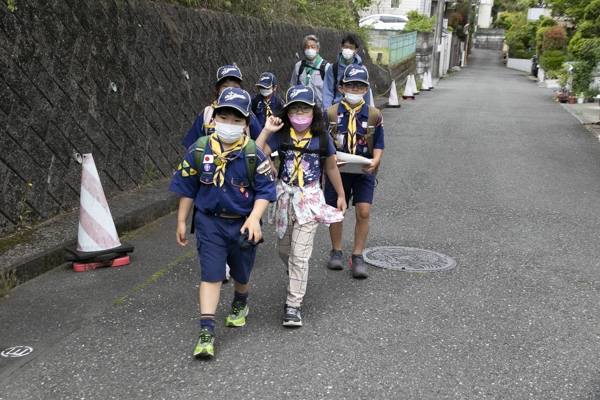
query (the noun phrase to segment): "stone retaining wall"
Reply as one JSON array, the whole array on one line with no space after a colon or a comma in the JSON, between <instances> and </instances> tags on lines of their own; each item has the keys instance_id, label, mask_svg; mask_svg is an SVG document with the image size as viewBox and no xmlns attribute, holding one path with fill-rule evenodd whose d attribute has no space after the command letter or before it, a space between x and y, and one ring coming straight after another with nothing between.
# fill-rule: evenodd
<instances>
[{"instance_id":1,"label":"stone retaining wall","mask_svg":"<svg viewBox=\"0 0 600 400\"><path fill-rule=\"evenodd\" d=\"M280 95L287 89L293 65L302 57L301 38L313 33L320 37L324 59L335 60L344 32L278 23L268 25L259 20L173 6L142 0L17 0L15 12L0 4L0 231L1 235L78 207L82 167L73 160L74 153L92 153L107 197L172 174L183 153L180 142L198 113L215 98L211 91L217 67L235 62L243 72L246 89L254 93L254 82L263 71L271 71L278 77ZM362 46L360 54L370 71L375 94L385 91L390 83L389 72L374 65Z\"/></svg>"}]
</instances>

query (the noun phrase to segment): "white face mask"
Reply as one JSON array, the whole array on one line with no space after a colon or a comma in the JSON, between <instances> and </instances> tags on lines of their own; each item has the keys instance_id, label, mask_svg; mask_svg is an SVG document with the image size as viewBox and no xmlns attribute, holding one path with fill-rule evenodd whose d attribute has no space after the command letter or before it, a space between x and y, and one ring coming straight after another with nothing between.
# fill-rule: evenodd
<instances>
[{"instance_id":1,"label":"white face mask","mask_svg":"<svg viewBox=\"0 0 600 400\"><path fill-rule=\"evenodd\" d=\"M348 49L342 49L342 55L345 60L351 60L353 57L355 53L354 54L354 50Z\"/></svg>"},{"instance_id":2,"label":"white face mask","mask_svg":"<svg viewBox=\"0 0 600 400\"><path fill-rule=\"evenodd\" d=\"M270 96L273 92L273 90L271 89L259 89L260 94L264 97L266 97Z\"/></svg>"},{"instance_id":3,"label":"white face mask","mask_svg":"<svg viewBox=\"0 0 600 400\"><path fill-rule=\"evenodd\" d=\"M344 96L346 100L349 104L358 104L363 98L364 94L345 93Z\"/></svg>"},{"instance_id":4,"label":"white face mask","mask_svg":"<svg viewBox=\"0 0 600 400\"><path fill-rule=\"evenodd\" d=\"M240 139L244 131L245 126L227 124L218 122L215 122L215 131L221 141L228 144L233 143Z\"/></svg>"},{"instance_id":5,"label":"white face mask","mask_svg":"<svg viewBox=\"0 0 600 400\"><path fill-rule=\"evenodd\" d=\"M306 49L305 51L305 55L307 59L311 60L315 58L317 55L317 51L314 49Z\"/></svg>"}]
</instances>

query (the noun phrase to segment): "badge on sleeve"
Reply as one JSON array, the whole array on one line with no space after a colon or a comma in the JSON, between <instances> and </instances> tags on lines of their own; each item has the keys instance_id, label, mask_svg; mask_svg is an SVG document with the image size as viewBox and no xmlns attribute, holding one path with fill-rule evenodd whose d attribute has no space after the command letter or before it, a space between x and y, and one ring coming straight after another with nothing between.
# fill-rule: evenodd
<instances>
[{"instance_id":1,"label":"badge on sleeve","mask_svg":"<svg viewBox=\"0 0 600 400\"><path fill-rule=\"evenodd\" d=\"M214 156L211 154L205 154L204 156L203 163L206 164L212 164L214 161Z\"/></svg>"}]
</instances>

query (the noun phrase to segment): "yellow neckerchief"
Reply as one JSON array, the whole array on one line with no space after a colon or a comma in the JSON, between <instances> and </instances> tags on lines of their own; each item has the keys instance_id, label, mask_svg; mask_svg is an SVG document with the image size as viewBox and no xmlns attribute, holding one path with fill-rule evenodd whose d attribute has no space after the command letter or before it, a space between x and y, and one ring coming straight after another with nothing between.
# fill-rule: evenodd
<instances>
[{"instance_id":1,"label":"yellow neckerchief","mask_svg":"<svg viewBox=\"0 0 600 400\"><path fill-rule=\"evenodd\" d=\"M270 105L271 99L267 100L263 98L265 100L263 100L266 110L266 117L268 118L273 115L273 113L270 107Z\"/></svg>"},{"instance_id":2,"label":"yellow neckerchief","mask_svg":"<svg viewBox=\"0 0 600 400\"><path fill-rule=\"evenodd\" d=\"M214 161L216 168L213 180L213 184L220 187L224 184L224 180L227 160L228 162L227 156L236 151L243 149L249 140L248 136L242 134L242 137L232 144L228 150L223 151L217 134L215 133L210 136L210 146L214 156Z\"/></svg>"},{"instance_id":3,"label":"yellow neckerchief","mask_svg":"<svg viewBox=\"0 0 600 400\"><path fill-rule=\"evenodd\" d=\"M356 135L357 125L356 123L358 119L357 114L361 109L365 103L364 99L357 105L353 107L348 104L344 99L341 103L345 107L349 114L348 125L348 149L351 154L356 154Z\"/></svg>"},{"instance_id":4,"label":"yellow neckerchief","mask_svg":"<svg viewBox=\"0 0 600 400\"><path fill-rule=\"evenodd\" d=\"M304 185L304 173L301 162L302 156L301 158L302 153L298 151L294 151L294 163L293 172L289 182L292 183L297 176L298 181L298 185L301 189ZM290 127L290 137L294 146L300 148L305 148L310 142L312 138L312 134L310 130L307 131L302 139L298 139L295 132L294 128Z\"/></svg>"}]
</instances>

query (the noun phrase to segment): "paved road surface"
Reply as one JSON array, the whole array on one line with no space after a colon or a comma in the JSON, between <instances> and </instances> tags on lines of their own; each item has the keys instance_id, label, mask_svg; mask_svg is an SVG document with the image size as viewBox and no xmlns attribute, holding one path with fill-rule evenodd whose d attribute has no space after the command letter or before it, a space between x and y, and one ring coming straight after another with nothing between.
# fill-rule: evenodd
<instances>
[{"instance_id":1,"label":"paved road surface","mask_svg":"<svg viewBox=\"0 0 600 400\"><path fill-rule=\"evenodd\" d=\"M352 280L349 271L328 271L323 264L329 249L327 230L323 226L318 233L301 329L292 330L281 327L287 275L274 252L272 231L259 252L250 295L251 309L246 328L224 328L224 322L233 287L225 284L217 317L217 355L212 361L196 360L190 356L198 334L197 287L197 258L193 251L176 246L173 214L130 235L126 240L136 246L131 266L78 273L62 267L22 285L0 304L0 350L19 345L33 347L31 355L19 358L0 357L0 399L219 398L262 399L372 399L600 399L600 273L598 257L600 194L600 143L555 101L550 90L536 86L522 73L501 67L500 53L476 49L467 68L440 82L435 91L421 93L414 102L403 102L401 109L385 109L386 147L373 213L369 247L390 245L423 248L448 255L459 263L455 269L440 273L413 274L373 268L367 281ZM350 228L346 231L344 251L351 251Z\"/></svg>"}]
</instances>

